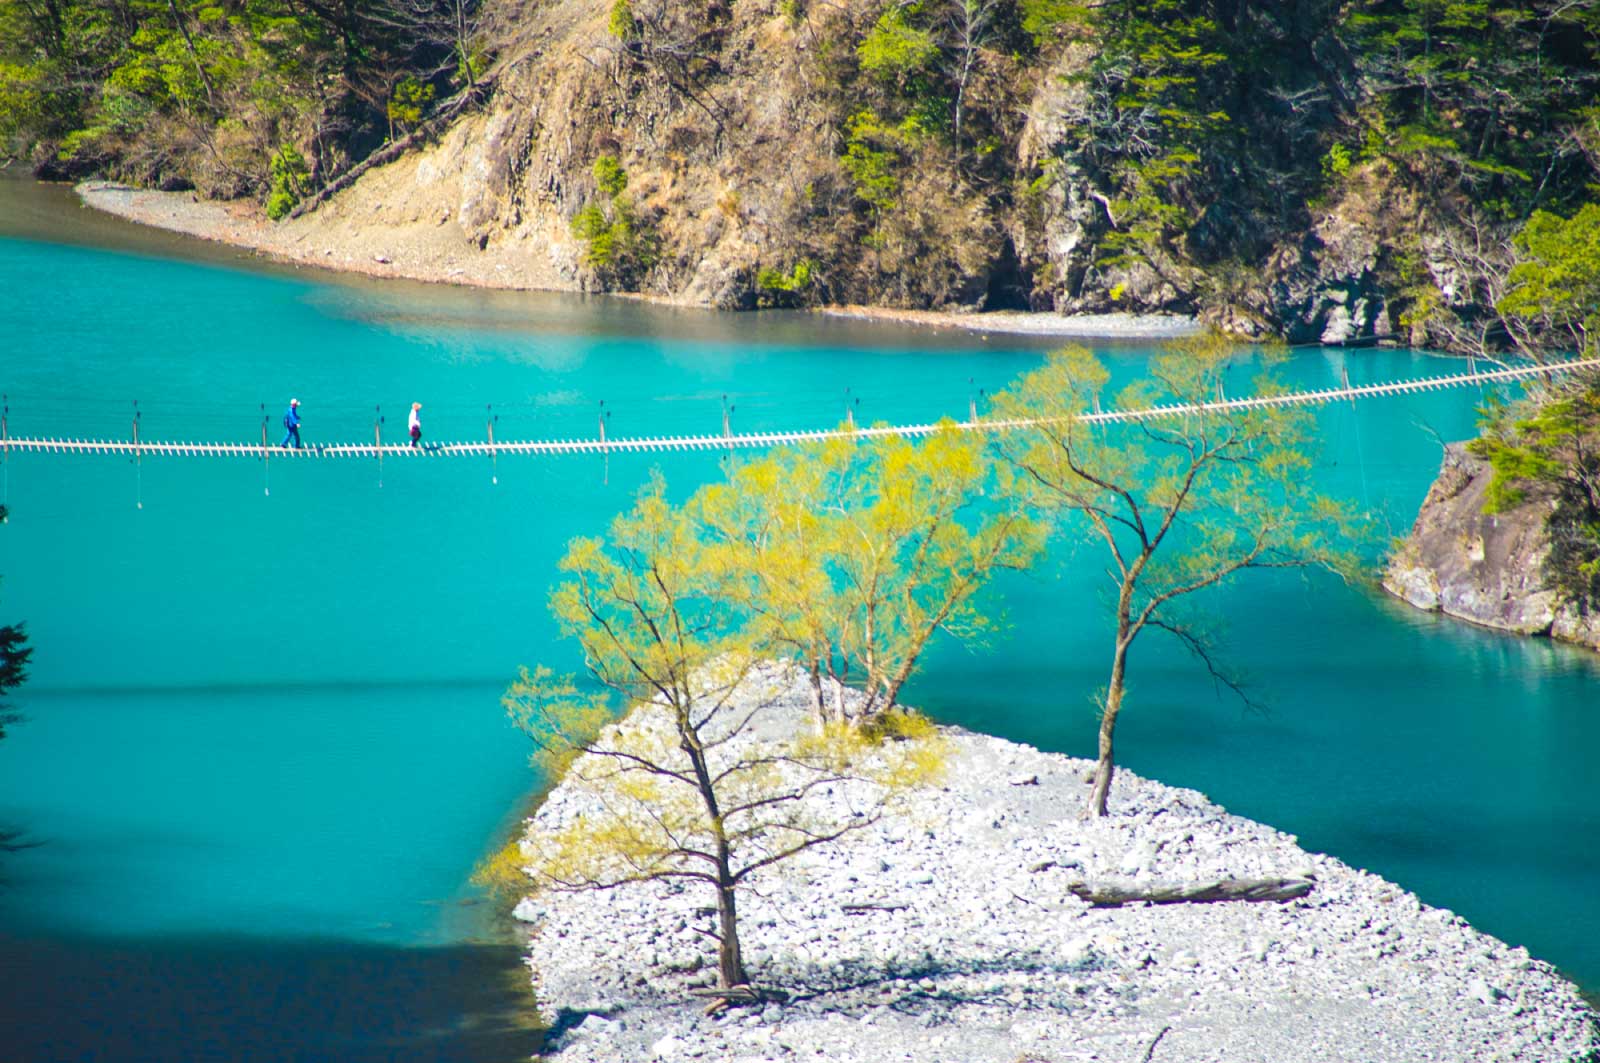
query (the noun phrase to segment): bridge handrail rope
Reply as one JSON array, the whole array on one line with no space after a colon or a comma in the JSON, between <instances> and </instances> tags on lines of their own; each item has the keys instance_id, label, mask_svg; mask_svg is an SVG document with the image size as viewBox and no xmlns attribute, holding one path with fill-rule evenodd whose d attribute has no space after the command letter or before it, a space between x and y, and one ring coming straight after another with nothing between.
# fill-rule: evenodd
<instances>
[{"instance_id":1,"label":"bridge handrail rope","mask_svg":"<svg viewBox=\"0 0 1600 1063\"><path fill-rule=\"evenodd\" d=\"M711 435L636 437L607 436L604 412L600 417L598 438L497 441L491 431L486 441L425 444L419 447L381 443L381 415L375 425L374 443L311 444L300 450L286 450L264 444L229 442L165 442L139 438L136 427L133 440L8 437L3 441L6 456L13 452L58 453L97 453L141 457L145 455L227 457L305 457L309 458L475 456L708 450L763 447L842 439L927 436L939 431L942 422L901 425L855 426L852 407L847 410L847 427L731 433L725 419L723 433ZM1272 407L1325 404L1330 402L1447 389L1472 384L1509 381L1583 369L1600 369L1600 357L1566 362L1244 398L1123 410L1094 410L1076 415L1082 423L1123 423ZM993 431L1037 427L1042 421L979 419L950 423L959 430Z\"/></svg>"}]
</instances>

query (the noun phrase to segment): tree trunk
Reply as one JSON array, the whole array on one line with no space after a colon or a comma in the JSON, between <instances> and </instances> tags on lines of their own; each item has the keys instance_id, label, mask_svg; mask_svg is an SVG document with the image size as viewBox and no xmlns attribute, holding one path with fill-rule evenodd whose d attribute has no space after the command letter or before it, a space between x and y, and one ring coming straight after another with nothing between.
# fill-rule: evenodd
<instances>
[{"instance_id":1,"label":"tree trunk","mask_svg":"<svg viewBox=\"0 0 1600 1063\"><path fill-rule=\"evenodd\" d=\"M472 60L468 47L470 33L469 31L465 0L456 0L453 10L455 24L454 26L456 45L462 69L469 89L476 85L476 77L472 67Z\"/></svg>"},{"instance_id":2,"label":"tree trunk","mask_svg":"<svg viewBox=\"0 0 1600 1063\"><path fill-rule=\"evenodd\" d=\"M724 989L748 984L748 978L744 969L738 932L735 888L728 872L726 845L718 844L719 869L718 902L719 930L718 988Z\"/></svg>"},{"instance_id":3,"label":"tree trunk","mask_svg":"<svg viewBox=\"0 0 1600 1063\"><path fill-rule=\"evenodd\" d=\"M175 25L183 39L198 76L205 90L208 103L214 112L217 108L214 87L210 78L198 53L183 16L176 4L176 0L168 0L168 8Z\"/></svg>"},{"instance_id":4,"label":"tree trunk","mask_svg":"<svg viewBox=\"0 0 1600 1063\"><path fill-rule=\"evenodd\" d=\"M809 670L809 675L813 698L813 710L819 731L828 724L827 708L825 702L820 662L813 658Z\"/></svg>"},{"instance_id":5,"label":"tree trunk","mask_svg":"<svg viewBox=\"0 0 1600 1063\"><path fill-rule=\"evenodd\" d=\"M845 686L838 676L833 676L833 693L832 722L842 725L847 721L847 711L845 703Z\"/></svg>"},{"instance_id":6,"label":"tree trunk","mask_svg":"<svg viewBox=\"0 0 1600 1063\"><path fill-rule=\"evenodd\" d=\"M704 748L690 721L688 705L681 704L676 707L676 722L682 749L689 758L697 787L705 807L715 844L715 863L719 928L718 988L725 989L748 984L743 965L737 926L736 881L731 870L731 855L726 830Z\"/></svg>"},{"instance_id":7,"label":"tree trunk","mask_svg":"<svg viewBox=\"0 0 1600 1063\"><path fill-rule=\"evenodd\" d=\"M1115 770L1114 759L1114 729L1123 698L1126 661L1128 644L1124 637L1119 636L1113 662L1112 671L1098 736L1098 757L1093 784L1083 818L1103 817L1107 815L1107 801Z\"/></svg>"}]
</instances>

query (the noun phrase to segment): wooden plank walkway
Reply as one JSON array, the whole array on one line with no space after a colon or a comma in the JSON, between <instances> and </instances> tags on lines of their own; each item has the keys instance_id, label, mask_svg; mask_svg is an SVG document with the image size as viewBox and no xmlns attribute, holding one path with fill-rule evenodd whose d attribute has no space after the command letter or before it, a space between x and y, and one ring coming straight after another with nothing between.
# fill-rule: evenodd
<instances>
[{"instance_id":1,"label":"wooden plank walkway","mask_svg":"<svg viewBox=\"0 0 1600 1063\"><path fill-rule=\"evenodd\" d=\"M855 439L894 436L913 439L937 432L943 422L915 424L709 435L428 443L415 448L407 444L350 443L318 444L295 450L253 443L15 437L0 437L0 453L80 453L132 456L317 458L434 457L512 455L644 453L769 447L837 439ZM1140 409L1085 412L1077 416L1085 423L1114 423L1164 419L1270 407L1319 405L1337 401L1451 389L1474 384L1497 383L1583 369L1600 369L1600 357L1554 364L1469 372L1460 374L1191 404L1177 404ZM993 431L1035 427L1040 421L980 419L949 423L959 430Z\"/></svg>"}]
</instances>

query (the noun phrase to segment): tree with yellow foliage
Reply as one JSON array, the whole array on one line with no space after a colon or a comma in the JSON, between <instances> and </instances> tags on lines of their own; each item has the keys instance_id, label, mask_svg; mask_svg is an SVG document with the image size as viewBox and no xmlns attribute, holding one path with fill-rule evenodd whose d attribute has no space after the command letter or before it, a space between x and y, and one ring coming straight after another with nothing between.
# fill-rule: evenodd
<instances>
[{"instance_id":1,"label":"tree with yellow foliage","mask_svg":"<svg viewBox=\"0 0 1600 1063\"><path fill-rule=\"evenodd\" d=\"M810 675L818 719L836 724L846 723L845 688L854 685L865 695L857 710L865 720L896 708L901 691L935 636L941 633L969 642L979 641L995 627L994 609L981 607L978 595L996 572L1026 568L1036 558L1042 538L1039 526L1015 509L989 499L994 474L981 439L948 423L917 444L894 436L836 440L778 451L731 471L727 483L704 488L692 502L698 518L717 535L732 589L767 641L799 663Z\"/></svg>"},{"instance_id":2,"label":"tree with yellow foliage","mask_svg":"<svg viewBox=\"0 0 1600 1063\"><path fill-rule=\"evenodd\" d=\"M1067 346L996 398L992 412L997 423L1024 422L996 435L1007 467L1006 492L1101 552L1115 596L1111 667L1100 715L1097 768L1085 816L1105 816L1114 770L1114 732L1124 702L1129 653L1141 633L1152 628L1170 633L1201 659L1213 677L1243 697L1243 688L1220 667L1205 629L1173 614L1186 598L1251 569L1314 566L1343 569L1350 561L1338 546L1354 533L1351 510L1320 493L1313 476L1314 424L1309 413L1282 407L1219 410L1126 423L1098 424L1082 415L1097 406L1110 374L1089 351ZM1206 333L1171 343L1152 359L1148 375L1121 393L1120 410L1215 401L1238 346L1224 334ZM1267 372L1257 380L1257 395L1283 391Z\"/></svg>"},{"instance_id":3,"label":"tree with yellow foliage","mask_svg":"<svg viewBox=\"0 0 1600 1063\"><path fill-rule=\"evenodd\" d=\"M693 508L671 505L659 474L640 491L631 510L615 518L605 539L574 539L560 568L570 577L552 593L551 607L565 632L580 642L591 684L557 677L544 667L524 672L504 698L509 712L538 748L536 758L580 811L536 823L522 842L525 866L536 888L564 891L606 889L642 881L683 880L702 883L715 892L718 926L717 998L711 1007L763 998L750 984L741 951L737 909L739 892L758 871L875 823L892 797L938 769L939 743L926 721L898 713L870 732L859 728L808 729L782 717L783 667L770 662L767 629L741 610L740 575L724 544L706 533ZM829 787L855 800L816 800Z\"/></svg>"}]
</instances>

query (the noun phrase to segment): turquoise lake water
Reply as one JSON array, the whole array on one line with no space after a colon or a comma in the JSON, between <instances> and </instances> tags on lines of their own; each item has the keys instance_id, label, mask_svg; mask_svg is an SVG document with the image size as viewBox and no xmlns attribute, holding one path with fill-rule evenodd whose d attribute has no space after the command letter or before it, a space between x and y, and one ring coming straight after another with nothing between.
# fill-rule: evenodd
<instances>
[{"instance_id":1,"label":"turquoise lake water","mask_svg":"<svg viewBox=\"0 0 1600 1063\"><path fill-rule=\"evenodd\" d=\"M29 718L0 743L0 820L43 844L0 859L0 978L23 988L0 1002L0 1040L26 1059L498 1059L531 1051L515 953L466 881L475 860L498 844L537 783L497 699L521 663L576 667L543 608L556 561L570 536L598 531L654 466L682 493L717 472L718 455L313 461L12 455L2 474L12 521L0 529L0 622L25 619L36 650L31 680L14 699ZM144 439L259 440L263 404L273 442L288 397L302 399L307 442L370 440L376 416L398 440L410 402L421 401L429 439L478 439L493 415L498 438L593 435L604 402L613 435L718 431L725 394L737 429L830 425L857 401L861 421L961 415L976 388L995 390L1041 358L1042 344L779 315L729 316L566 297L352 282L279 268L230 268L234 253L204 249L201 264L125 252L193 248L73 215L61 195L0 198L0 231L108 244L124 251L0 237L0 379L13 435L126 437L138 402ZM1600 986L1600 656L1444 621L1325 577L1248 578L1204 600L1270 712L1250 714L1217 693L1180 648L1149 638L1136 648L1118 746L1124 764L1299 835L1303 843L1385 876ZM941 647L907 696L940 719L1080 756L1093 752L1093 696L1109 660L1096 559L1058 550L1058 564L1001 588L1012 629L986 651ZM1438 466L1438 442L1471 434L1474 390L1326 408L1321 477L1368 508L1380 532L1402 534ZM1297 353L1287 375L1304 386L1458 372L1459 364L1417 353L1308 350ZM1134 373L1147 352L1130 346L1107 353L1120 373Z\"/></svg>"}]
</instances>

